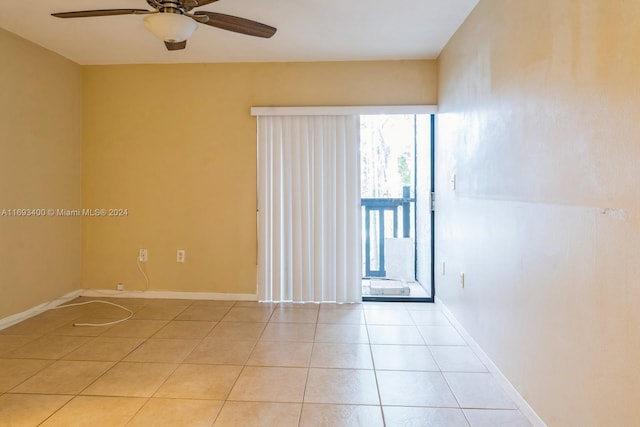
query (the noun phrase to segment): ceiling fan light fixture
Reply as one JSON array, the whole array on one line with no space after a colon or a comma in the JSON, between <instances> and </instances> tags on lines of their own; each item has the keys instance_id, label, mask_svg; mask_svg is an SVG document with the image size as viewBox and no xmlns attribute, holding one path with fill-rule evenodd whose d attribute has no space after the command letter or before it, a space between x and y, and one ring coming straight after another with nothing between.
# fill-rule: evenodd
<instances>
[{"instance_id":1,"label":"ceiling fan light fixture","mask_svg":"<svg viewBox=\"0 0 640 427\"><path fill-rule=\"evenodd\" d=\"M197 28L198 24L193 19L178 13L155 13L146 16L144 19L144 24L146 28L158 38L164 41L171 42L181 42L188 39Z\"/></svg>"}]
</instances>

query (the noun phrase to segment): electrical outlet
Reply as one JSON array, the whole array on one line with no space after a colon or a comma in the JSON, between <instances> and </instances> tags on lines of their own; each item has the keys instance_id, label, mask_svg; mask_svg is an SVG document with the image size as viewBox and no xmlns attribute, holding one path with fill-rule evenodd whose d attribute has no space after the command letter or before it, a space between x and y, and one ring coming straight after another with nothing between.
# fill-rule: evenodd
<instances>
[{"instance_id":1,"label":"electrical outlet","mask_svg":"<svg viewBox=\"0 0 640 427\"><path fill-rule=\"evenodd\" d=\"M143 248L142 247L139 251L139 261L142 262L147 262L148 260L148 253L147 249Z\"/></svg>"},{"instance_id":2,"label":"electrical outlet","mask_svg":"<svg viewBox=\"0 0 640 427\"><path fill-rule=\"evenodd\" d=\"M118 283L116 289L119 291L124 291L125 289L125 285L122 283Z\"/></svg>"},{"instance_id":3,"label":"electrical outlet","mask_svg":"<svg viewBox=\"0 0 640 427\"><path fill-rule=\"evenodd\" d=\"M185 250L177 250L177 254L176 261L179 263L184 263L185 261L185 257L186 255Z\"/></svg>"},{"instance_id":4,"label":"electrical outlet","mask_svg":"<svg viewBox=\"0 0 640 427\"><path fill-rule=\"evenodd\" d=\"M456 184L457 176L454 172L451 176L450 182L450 186L451 190L456 190Z\"/></svg>"}]
</instances>

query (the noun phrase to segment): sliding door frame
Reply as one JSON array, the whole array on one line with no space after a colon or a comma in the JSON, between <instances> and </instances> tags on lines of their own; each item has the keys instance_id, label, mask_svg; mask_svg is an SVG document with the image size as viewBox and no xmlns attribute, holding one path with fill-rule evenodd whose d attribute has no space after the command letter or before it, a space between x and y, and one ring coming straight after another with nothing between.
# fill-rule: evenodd
<instances>
[{"instance_id":1,"label":"sliding door frame","mask_svg":"<svg viewBox=\"0 0 640 427\"><path fill-rule=\"evenodd\" d=\"M435 303L435 211L432 207L430 210L430 216L429 220L431 229L430 254L430 286L431 292L430 297L370 296L363 296L363 301L368 302L400 302ZM429 117L430 125L430 133L429 137L430 141L429 154L430 169L429 186L429 197L433 198L435 193L435 126L436 122L435 117L435 112L431 112ZM414 138L414 153L417 143L417 138ZM416 208L416 213L414 221L417 223L418 212ZM415 266L417 269L417 250L415 255L416 259ZM433 207L433 199L429 205ZM406 113L418 115L420 113Z\"/></svg>"},{"instance_id":2,"label":"sliding door frame","mask_svg":"<svg viewBox=\"0 0 640 427\"><path fill-rule=\"evenodd\" d=\"M431 164L430 189L430 197L433 197L435 189L435 128L436 122L435 118L438 111L437 105L395 105L391 106L378 105L374 106L290 106L276 107L256 106L251 108L251 116L289 116L302 115L306 116L321 115L381 115L390 114L430 115L430 160ZM435 299L435 213L432 208L430 213L431 233L431 275L431 296L427 298L395 297L363 296L363 301L404 302L418 302L433 303Z\"/></svg>"}]
</instances>

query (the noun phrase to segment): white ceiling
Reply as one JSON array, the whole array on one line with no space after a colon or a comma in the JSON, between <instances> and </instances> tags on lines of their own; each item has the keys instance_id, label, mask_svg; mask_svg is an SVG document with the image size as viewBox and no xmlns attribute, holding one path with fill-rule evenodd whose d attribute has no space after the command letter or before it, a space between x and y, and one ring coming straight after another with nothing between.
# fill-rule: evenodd
<instances>
[{"instance_id":1,"label":"white ceiling","mask_svg":"<svg viewBox=\"0 0 640 427\"><path fill-rule=\"evenodd\" d=\"M302 61L380 60L435 58L475 6L479 0L222 0L197 9L234 15L264 23L279 28L271 40L252 37L201 25L189 40L185 50L168 52L162 43L144 28L141 15L64 19L51 17L49 13L82 10L124 8L149 8L145 0L21 0L2 2L0 13L0 27L56 52L80 64L176 63Z\"/></svg>"}]
</instances>

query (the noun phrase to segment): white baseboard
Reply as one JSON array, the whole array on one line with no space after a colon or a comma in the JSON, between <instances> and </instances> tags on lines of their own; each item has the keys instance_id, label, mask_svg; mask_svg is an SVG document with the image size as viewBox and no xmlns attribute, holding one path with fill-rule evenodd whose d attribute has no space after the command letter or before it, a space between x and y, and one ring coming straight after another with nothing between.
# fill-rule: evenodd
<instances>
[{"instance_id":1,"label":"white baseboard","mask_svg":"<svg viewBox=\"0 0 640 427\"><path fill-rule=\"evenodd\" d=\"M441 307L443 312L451 322L455 328L463 337L467 342L469 346L481 360L492 374L505 392L514 402L518 407L522 413L530 422L535 427L547 427L545 423L500 370L465 329L439 297L435 297L436 303Z\"/></svg>"},{"instance_id":2,"label":"white baseboard","mask_svg":"<svg viewBox=\"0 0 640 427\"><path fill-rule=\"evenodd\" d=\"M79 296L82 292L82 290L75 290L61 297L39 305L19 313L0 319L0 330L7 328L15 324L42 313L54 307L58 306Z\"/></svg>"},{"instance_id":3,"label":"white baseboard","mask_svg":"<svg viewBox=\"0 0 640 427\"><path fill-rule=\"evenodd\" d=\"M128 291L106 290L99 290L85 289L80 291L82 296L89 297L135 298L148 299L176 299L199 300L218 300L257 301L257 294L243 294L221 293L195 292L152 291Z\"/></svg>"}]
</instances>

